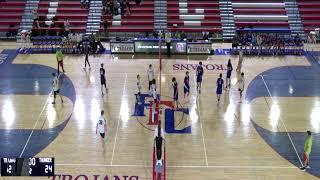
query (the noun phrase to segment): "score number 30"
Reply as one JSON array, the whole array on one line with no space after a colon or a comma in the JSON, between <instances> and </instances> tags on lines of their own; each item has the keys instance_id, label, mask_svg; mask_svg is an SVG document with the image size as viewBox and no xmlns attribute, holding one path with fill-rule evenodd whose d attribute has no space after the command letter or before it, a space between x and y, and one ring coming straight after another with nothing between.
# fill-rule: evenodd
<instances>
[{"instance_id":1,"label":"score number 30","mask_svg":"<svg viewBox=\"0 0 320 180\"><path fill-rule=\"evenodd\" d=\"M32 170L31 166L35 166L36 164L36 159L34 158L29 158L29 166L30 166L29 170L29 174L32 174ZM50 173L52 173L52 165L45 165L45 170L44 170L46 175L47 174L48 174L50 170Z\"/></svg>"}]
</instances>

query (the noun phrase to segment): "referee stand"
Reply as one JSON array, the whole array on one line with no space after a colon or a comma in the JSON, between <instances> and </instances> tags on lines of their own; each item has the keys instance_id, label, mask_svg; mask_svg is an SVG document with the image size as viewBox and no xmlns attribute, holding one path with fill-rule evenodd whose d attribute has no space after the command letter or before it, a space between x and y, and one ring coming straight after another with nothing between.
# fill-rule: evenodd
<instances>
[{"instance_id":1,"label":"referee stand","mask_svg":"<svg viewBox=\"0 0 320 180\"><path fill-rule=\"evenodd\" d=\"M157 164L156 157L156 152L155 145L154 143L153 150L153 155L152 160L153 158L152 175L152 180L166 180L166 149L165 142L163 139L163 154L162 165Z\"/></svg>"}]
</instances>

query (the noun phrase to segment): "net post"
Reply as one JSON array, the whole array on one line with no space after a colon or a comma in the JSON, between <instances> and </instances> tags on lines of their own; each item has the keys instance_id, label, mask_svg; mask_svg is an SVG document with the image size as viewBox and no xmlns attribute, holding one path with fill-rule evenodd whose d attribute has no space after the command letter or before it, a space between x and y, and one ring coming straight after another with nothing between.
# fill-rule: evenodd
<instances>
[{"instance_id":1,"label":"net post","mask_svg":"<svg viewBox=\"0 0 320 180\"><path fill-rule=\"evenodd\" d=\"M163 174L164 180L166 180L166 146L164 142L164 176Z\"/></svg>"},{"instance_id":2,"label":"net post","mask_svg":"<svg viewBox=\"0 0 320 180\"><path fill-rule=\"evenodd\" d=\"M153 145L153 153L152 157L153 155L152 160L153 158L152 163L153 163L152 168L152 180L155 180L155 148Z\"/></svg>"}]
</instances>

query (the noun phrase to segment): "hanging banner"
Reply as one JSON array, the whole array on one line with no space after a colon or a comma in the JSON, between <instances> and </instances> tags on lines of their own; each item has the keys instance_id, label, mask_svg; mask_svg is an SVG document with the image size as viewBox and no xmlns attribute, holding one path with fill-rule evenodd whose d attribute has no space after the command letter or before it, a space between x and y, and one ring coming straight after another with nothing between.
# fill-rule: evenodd
<instances>
[{"instance_id":1,"label":"hanging banner","mask_svg":"<svg viewBox=\"0 0 320 180\"><path fill-rule=\"evenodd\" d=\"M211 53L212 45L211 43L188 43L187 46L187 54L209 54Z\"/></svg>"},{"instance_id":2,"label":"hanging banner","mask_svg":"<svg viewBox=\"0 0 320 180\"><path fill-rule=\"evenodd\" d=\"M134 42L111 42L110 45L111 53L134 53Z\"/></svg>"}]
</instances>

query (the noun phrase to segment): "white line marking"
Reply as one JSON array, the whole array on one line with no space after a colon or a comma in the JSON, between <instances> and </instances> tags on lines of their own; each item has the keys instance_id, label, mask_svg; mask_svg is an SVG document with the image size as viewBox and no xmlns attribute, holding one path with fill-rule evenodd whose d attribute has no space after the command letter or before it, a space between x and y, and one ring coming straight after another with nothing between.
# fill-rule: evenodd
<instances>
[{"instance_id":1,"label":"white line marking","mask_svg":"<svg viewBox=\"0 0 320 180\"><path fill-rule=\"evenodd\" d=\"M170 165L165 167L172 168L212 168L231 169L296 169L296 167L294 166L217 166L194 166L191 165L189 166ZM146 168L150 168L153 166L143 165L135 165L117 164L112 165L104 164L69 164L57 163L56 166L76 166L95 167L135 167Z\"/></svg>"},{"instance_id":2,"label":"white line marking","mask_svg":"<svg viewBox=\"0 0 320 180\"><path fill-rule=\"evenodd\" d=\"M204 149L205 160L207 168L208 166L208 160L206 151L207 151L205 143L203 130L202 123L201 118L200 120L201 115L201 110L199 109L201 109L199 105L199 101L198 100L196 101L199 113L198 119L199 117L200 121L199 119L201 131L202 136L202 140ZM198 97L198 90L196 90L197 95ZM195 80L196 83L196 76L194 76Z\"/></svg>"},{"instance_id":3,"label":"white line marking","mask_svg":"<svg viewBox=\"0 0 320 180\"><path fill-rule=\"evenodd\" d=\"M37 120L34 125L30 134L22 151L19 157L21 158L28 144L35 129L36 125L37 125L39 120L40 120L40 118L46 107L48 103L49 98L53 91L53 89L52 89L47 97L47 98L43 107L39 115L38 116ZM58 79L60 79L60 75L62 74L59 74L58 77Z\"/></svg>"},{"instance_id":4,"label":"white line marking","mask_svg":"<svg viewBox=\"0 0 320 180\"><path fill-rule=\"evenodd\" d=\"M300 156L299 156L295 146L291 138L290 134L289 134L284 122L283 121L281 117L279 117L279 119L284 127L287 134L291 143L298 158L300 163L301 163L301 166L303 166L303 164L300 158ZM271 94L269 89L262 75L260 75L268 92L269 95L272 101L274 101L274 99Z\"/></svg>"},{"instance_id":5,"label":"white line marking","mask_svg":"<svg viewBox=\"0 0 320 180\"><path fill-rule=\"evenodd\" d=\"M112 154L111 163L110 163L112 167L113 163L114 155L117 139L118 132L121 116L121 109L122 105L120 105L119 118L118 117L117 127L116 134L114 140L114 144ZM122 96L124 96L125 92L125 90L127 82L127 73L125 73L125 80L123 88ZM122 102L122 99L121 100Z\"/></svg>"},{"instance_id":6,"label":"white line marking","mask_svg":"<svg viewBox=\"0 0 320 180\"><path fill-rule=\"evenodd\" d=\"M124 72L110 72L107 74L112 75L121 75L125 73L129 75L136 75L140 73L137 72L126 72L128 73ZM178 73L184 72L183 70L179 71L181 70L177 71L174 71L174 73L163 73L162 71L161 75L171 76L175 76L179 75ZM219 74L223 72L224 71L211 71L209 75L209 73L206 73L206 76L212 76L216 77ZM193 72L193 70L189 70L189 76L194 75L192 74L196 75L196 72ZM140 78L141 77L145 76L142 74L142 75L140 74Z\"/></svg>"}]
</instances>

